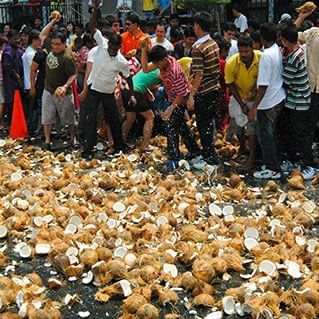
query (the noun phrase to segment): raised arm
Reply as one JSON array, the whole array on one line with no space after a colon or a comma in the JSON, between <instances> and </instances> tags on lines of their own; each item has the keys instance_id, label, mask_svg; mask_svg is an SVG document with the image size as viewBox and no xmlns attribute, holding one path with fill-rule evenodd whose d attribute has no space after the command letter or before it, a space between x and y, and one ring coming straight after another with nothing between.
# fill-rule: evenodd
<instances>
[{"instance_id":1,"label":"raised arm","mask_svg":"<svg viewBox=\"0 0 319 319\"><path fill-rule=\"evenodd\" d=\"M100 4L101 0L93 0L93 8L91 17L89 21L89 29L92 34L95 33L97 25L97 21L99 14Z\"/></svg>"},{"instance_id":2,"label":"raised arm","mask_svg":"<svg viewBox=\"0 0 319 319\"><path fill-rule=\"evenodd\" d=\"M143 72L148 73L156 69L157 68L153 63L149 64L148 63L148 38L145 38L145 39L141 41L141 63L143 71Z\"/></svg>"},{"instance_id":3,"label":"raised arm","mask_svg":"<svg viewBox=\"0 0 319 319\"><path fill-rule=\"evenodd\" d=\"M58 23L61 19L61 15L59 15L55 17L42 29L40 34L39 37L42 42L42 44L49 35L54 25Z\"/></svg>"}]
</instances>

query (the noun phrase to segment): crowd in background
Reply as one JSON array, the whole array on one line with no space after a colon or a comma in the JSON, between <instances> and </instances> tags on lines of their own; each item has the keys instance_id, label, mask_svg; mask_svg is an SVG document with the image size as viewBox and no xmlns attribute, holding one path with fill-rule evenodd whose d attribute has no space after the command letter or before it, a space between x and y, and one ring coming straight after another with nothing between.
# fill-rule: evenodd
<instances>
[{"instance_id":1,"label":"crowd in background","mask_svg":"<svg viewBox=\"0 0 319 319\"><path fill-rule=\"evenodd\" d=\"M216 132L222 133L227 141L240 144L236 160L239 171L253 173L255 178L268 179L278 179L284 173L299 169L306 180L311 178L319 171L313 157L319 110L319 18L318 9L300 11L299 15L293 18L288 14L283 14L278 24L270 23L261 24L255 19L247 19L237 5L232 8L234 20L225 23L220 32L215 32L216 26L210 14L203 12L196 14L187 25L181 25L178 13L173 13L166 19L163 13L171 4L163 5L160 16L154 17L155 7L144 5L144 20L134 13L125 16L125 25L118 16L102 15L99 0L92 1L91 21L85 27L80 23L64 22L59 12L52 12L50 23L42 28L40 19L35 19L32 26L25 25L19 30L12 29L9 24L4 26L3 32L0 36L0 129L4 132L10 129L15 90L19 90L22 96L30 136L44 138L43 148L52 149L52 130L59 131L67 127L70 135L70 145L75 148L83 147L82 156L87 159L93 159L99 136L108 139L108 154L128 151L130 147L137 148L142 152L152 152L152 137L159 134L167 137L168 170L175 170L178 166L178 161L186 157L197 169L207 164L219 165L220 159L214 145ZM199 142L195 138L194 133L189 124L191 119L195 119ZM180 154L180 137L188 150L188 154ZM141 136L140 144L135 138Z\"/></svg>"}]
</instances>

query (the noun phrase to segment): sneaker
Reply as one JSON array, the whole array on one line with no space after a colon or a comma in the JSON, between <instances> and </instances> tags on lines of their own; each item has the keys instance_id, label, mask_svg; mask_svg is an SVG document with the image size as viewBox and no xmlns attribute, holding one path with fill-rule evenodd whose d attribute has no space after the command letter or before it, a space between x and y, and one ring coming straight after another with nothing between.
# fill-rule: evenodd
<instances>
[{"instance_id":1,"label":"sneaker","mask_svg":"<svg viewBox=\"0 0 319 319\"><path fill-rule=\"evenodd\" d=\"M192 164L195 169L199 170L203 170L208 163L204 160L202 159L198 161L194 161Z\"/></svg>"},{"instance_id":2,"label":"sneaker","mask_svg":"<svg viewBox=\"0 0 319 319\"><path fill-rule=\"evenodd\" d=\"M289 160L286 160L281 163L281 171L284 173L289 173L295 170L300 170L301 168L299 164L290 162Z\"/></svg>"},{"instance_id":3,"label":"sneaker","mask_svg":"<svg viewBox=\"0 0 319 319\"><path fill-rule=\"evenodd\" d=\"M279 179L281 178L281 174L280 172L276 172L266 168L267 167L261 167L263 168L259 171L255 171L253 174L254 178L263 179Z\"/></svg>"},{"instance_id":4,"label":"sneaker","mask_svg":"<svg viewBox=\"0 0 319 319\"><path fill-rule=\"evenodd\" d=\"M309 166L306 166L302 171L302 173L304 180L309 180L313 178L318 172L319 174L319 169Z\"/></svg>"},{"instance_id":5,"label":"sneaker","mask_svg":"<svg viewBox=\"0 0 319 319\"><path fill-rule=\"evenodd\" d=\"M166 165L168 171L172 171L176 170L178 166L178 162L173 160L169 161L166 163Z\"/></svg>"},{"instance_id":6,"label":"sneaker","mask_svg":"<svg viewBox=\"0 0 319 319\"><path fill-rule=\"evenodd\" d=\"M191 163L193 164L202 160L203 158L203 156L201 155L199 155L191 159Z\"/></svg>"}]
</instances>

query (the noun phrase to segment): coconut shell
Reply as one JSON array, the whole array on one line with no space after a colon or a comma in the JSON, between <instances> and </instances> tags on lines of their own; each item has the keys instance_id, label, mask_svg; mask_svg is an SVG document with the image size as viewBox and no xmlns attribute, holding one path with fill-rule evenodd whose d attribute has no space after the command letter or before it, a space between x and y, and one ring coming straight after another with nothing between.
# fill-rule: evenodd
<instances>
[{"instance_id":1,"label":"coconut shell","mask_svg":"<svg viewBox=\"0 0 319 319\"><path fill-rule=\"evenodd\" d=\"M150 265L145 265L147 266L143 266L140 272L140 275L143 280L148 283L149 283L158 278L159 274L159 273L154 267Z\"/></svg>"},{"instance_id":2,"label":"coconut shell","mask_svg":"<svg viewBox=\"0 0 319 319\"><path fill-rule=\"evenodd\" d=\"M208 234L205 232L197 229L195 226L191 225L185 225L187 226L183 226L180 231L181 240L184 241L203 242L207 240L208 238Z\"/></svg>"},{"instance_id":3,"label":"coconut shell","mask_svg":"<svg viewBox=\"0 0 319 319\"><path fill-rule=\"evenodd\" d=\"M147 301L142 295L134 293L128 297L124 302L124 311L131 314L135 314L143 305L147 304Z\"/></svg>"},{"instance_id":4,"label":"coconut shell","mask_svg":"<svg viewBox=\"0 0 319 319\"><path fill-rule=\"evenodd\" d=\"M315 319L316 317L315 309L314 308L310 303L305 303L294 308L293 313L296 318L297 319Z\"/></svg>"},{"instance_id":5,"label":"coconut shell","mask_svg":"<svg viewBox=\"0 0 319 319\"><path fill-rule=\"evenodd\" d=\"M159 313L158 309L154 306L150 304L145 304L139 308L136 314L137 318L140 319L155 319L159 318Z\"/></svg>"},{"instance_id":6,"label":"coconut shell","mask_svg":"<svg viewBox=\"0 0 319 319\"><path fill-rule=\"evenodd\" d=\"M99 259L99 256L97 250L93 249L86 249L81 253L80 258L81 262L85 265L84 266L90 267L96 263Z\"/></svg>"},{"instance_id":7,"label":"coconut shell","mask_svg":"<svg viewBox=\"0 0 319 319\"><path fill-rule=\"evenodd\" d=\"M186 207L184 211L184 215L186 219L192 222L194 221L197 215L197 206L194 204L192 204L187 207Z\"/></svg>"},{"instance_id":8,"label":"coconut shell","mask_svg":"<svg viewBox=\"0 0 319 319\"><path fill-rule=\"evenodd\" d=\"M196 279L192 274L191 272L184 272L181 278L181 287L183 287L186 291L191 290L193 290L195 288L197 280Z\"/></svg>"},{"instance_id":9,"label":"coconut shell","mask_svg":"<svg viewBox=\"0 0 319 319\"><path fill-rule=\"evenodd\" d=\"M126 266L124 262L121 260L115 259L117 260L112 260L107 263L106 266L106 271L111 275L113 279L120 279L125 278L126 274L127 274L126 270Z\"/></svg>"},{"instance_id":10,"label":"coconut shell","mask_svg":"<svg viewBox=\"0 0 319 319\"><path fill-rule=\"evenodd\" d=\"M0 267L5 267L7 265L8 261L6 255L4 253L0 252Z\"/></svg>"},{"instance_id":11,"label":"coconut shell","mask_svg":"<svg viewBox=\"0 0 319 319\"><path fill-rule=\"evenodd\" d=\"M301 295L301 299L303 303L307 303L311 304L314 308L317 314L318 314L319 308L319 292L312 290L308 290Z\"/></svg>"},{"instance_id":12,"label":"coconut shell","mask_svg":"<svg viewBox=\"0 0 319 319\"><path fill-rule=\"evenodd\" d=\"M313 2L309 1L305 3L302 6L298 7L295 9L298 13L303 12L301 13L306 13L315 11L317 9L317 5Z\"/></svg>"},{"instance_id":13,"label":"coconut shell","mask_svg":"<svg viewBox=\"0 0 319 319\"><path fill-rule=\"evenodd\" d=\"M232 269L238 272L240 272L244 271L245 268L243 266L243 258L236 252L232 252L234 253L227 253L223 254L221 258L225 260L227 264L227 269Z\"/></svg>"},{"instance_id":14,"label":"coconut shell","mask_svg":"<svg viewBox=\"0 0 319 319\"><path fill-rule=\"evenodd\" d=\"M312 270L314 274L318 275L319 273L319 256L315 256L315 258L314 256L311 262L311 270Z\"/></svg>"},{"instance_id":15,"label":"coconut shell","mask_svg":"<svg viewBox=\"0 0 319 319\"><path fill-rule=\"evenodd\" d=\"M194 305L199 306L213 307L215 302L214 303L214 299L211 295L207 294L202 294L198 295L194 298L193 303Z\"/></svg>"},{"instance_id":16,"label":"coconut shell","mask_svg":"<svg viewBox=\"0 0 319 319\"><path fill-rule=\"evenodd\" d=\"M228 265L226 261L222 258L220 257L216 257L212 259L211 260L212 264L215 271L220 274L223 274L227 272Z\"/></svg>"},{"instance_id":17,"label":"coconut shell","mask_svg":"<svg viewBox=\"0 0 319 319\"><path fill-rule=\"evenodd\" d=\"M193 296L196 296L200 294L207 294L211 295L215 294L215 288L211 285L200 280L197 280L196 285L193 291Z\"/></svg>"},{"instance_id":18,"label":"coconut shell","mask_svg":"<svg viewBox=\"0 0 319 319\"><path fill-rule=\"evenodd\" d=\"M288 179L287 178L288 185L294 189L299 190L305 190L305 187L303 177L299 175L295 175Z\"/></svg>"},{"instance_id":19,"label":"coconut shell","mask_svg":"<svg viewBox=\"0 0 319 319\"><path fill-rule=\"evenodd\" d=\"M271 180L269 180L265 186L264 188L264 192L277 192L279 190L279 186L278 185L275 181Z\"/></svg>"},{"instance_id":20,"label":"coconut shell","mask_svg":"<svg viewBox=\"0 0 319 319\"><path fill-rule=\"evenodd\" d=\"M239 186L241 182L242 181L240 176L236 174L232 174L229 179L229 183L231 187L235 188Z\"/></svg>"},{"instance_id":21,"label":"coconut shell","mask_svg":"<svg viewBox=\"0 0 319 319\"><path fill-rule=\"evenodd\" d=\"M178 302L179 298L176 292L169 289L164 289L159 291L159 303L163 305L164 305L167 303L174 304Z\"/></svg>"},{"instance_id":22,"label":"coconut shell","mask_svg":"<svg viewBox=\"0 0 319 319\"><path fill-rule=\"evenodd\" d=\"M13 313L5 312L6 313L1 313L0 315L0 319L20 319L20 318L17 314Z\"/></svg>"},{"instance_id":23,"label":"coconut shell","mask_svg":"<svg viewBox=\"0 0 319 319\"><path fill-rule=\"evenodd\" d=\"M69 267L70 265L70 261L68 257L69 256L63 255L56 255L53 261L53 265L58 271L65 272L68 266Z\"/></svg>"},{"instance_id":24,"label":"coconut shell","mask_svg":"<svg viewBox=\"0 0 319 319\"><path fill-rule=\"evenodd\" d=\"M319 172L312 180L312 185L318 185L319 183Z\"/></svg>"},{"instance_id":25,"label":"coconut shell","mask_svg":"<svg viewBox=\"0 0 319 319\"><path fill-rule=\"evenodd\" d=\"M57 19L60 17L61 17L61 15L59 11L56 10L51 13L49 18L50 20Z\"/></svg>"},{"instance_id":26,"label":"coconut shell","mask_svg":"<svg viewBox=\"0 0 319 319\"><path fill-rule=\"evenodd\" d=\"M193 264L192 271L193 275L198 279L203 281L207 283L210 283L214 277L215 275L215 270L213 266L212 260L206 259L197 259Z\"/></svg>"}]
</instances>

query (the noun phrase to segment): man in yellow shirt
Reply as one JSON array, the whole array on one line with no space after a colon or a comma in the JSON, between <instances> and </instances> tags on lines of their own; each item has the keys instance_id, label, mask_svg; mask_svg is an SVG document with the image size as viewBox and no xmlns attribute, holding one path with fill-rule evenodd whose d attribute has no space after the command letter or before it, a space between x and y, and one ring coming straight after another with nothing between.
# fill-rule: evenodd
<instances>
[{"instance_id":1,"label":"man in yellow shirt","mask_svg":"<svg viewBox=\"0 0 319 319\"><path fill-rule=\"evenodd\" d=\"M260 51L253 51L253 40L248 36L242 36L238 41L238 53L234 54L227 62L225 68L225 81L229 88L232 95L229 104L229 111L232 125L234 125L236 129L236 134L240 143L240 148L239 155L246 152L244 129L247 125L247 131L249 138L249 157L247 162L241 167L243 171L248 171L254 168L255 164L256 146L256 141L255 122L248 122L247 114L253 103L256 96L257 88L257 81L259 61L262 54Z\"/></svg>"},{"instance_id":2,"label":"man in yellow shirt","mask_svg":"<svg viewBox=\"0 0 319 319\"><path fill-rule=\"evenodd\" d=\"M156 0L143 0L143 13L144 19L150 19L154 17L154 13L156 8L155 3Z\"/></svg>"}]
</instances>

